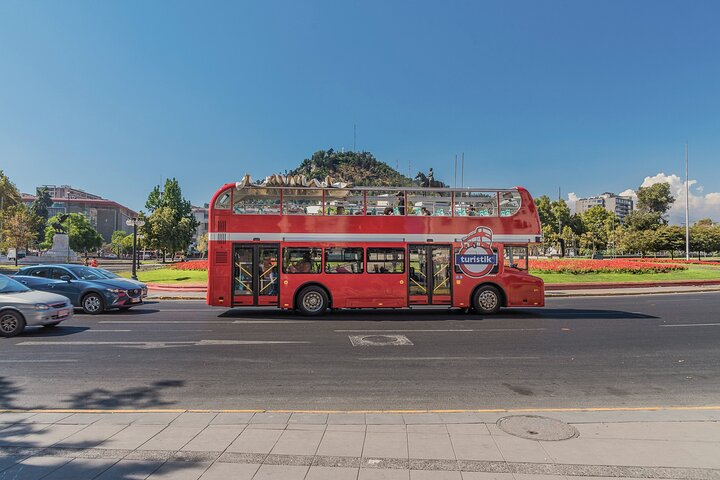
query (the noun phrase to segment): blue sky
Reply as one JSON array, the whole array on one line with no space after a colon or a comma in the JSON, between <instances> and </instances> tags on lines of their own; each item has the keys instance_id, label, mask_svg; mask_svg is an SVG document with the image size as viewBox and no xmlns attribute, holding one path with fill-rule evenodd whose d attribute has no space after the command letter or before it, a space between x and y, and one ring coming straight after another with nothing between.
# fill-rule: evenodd
<instances>
[{"instance_id":1,"label":"blue sky","mask_svg":"<svg viewBox=\"0 0 720 480\"><path fill-rule=\"evenodd\" d=\"M606 1L327 1L185 2L177 1L35 2L3 0L0 9L0 166L24 192L42 183L71 184L140 209L151 187L170 175L178 178L187 197L197 204L206 201L220 184L241 178L246 171L257 178L293 167L319 149L353 147L353 124L357 124L357 146L405 172L434 167L436 176L452 184L454 154L465 152L465 186L527 186L534 195L573 192L580 196L637 187L647 175L682 173L684 141L689 140L697 196L720 191L720 29L720 1Z\"/></svg>"}]
</instances>

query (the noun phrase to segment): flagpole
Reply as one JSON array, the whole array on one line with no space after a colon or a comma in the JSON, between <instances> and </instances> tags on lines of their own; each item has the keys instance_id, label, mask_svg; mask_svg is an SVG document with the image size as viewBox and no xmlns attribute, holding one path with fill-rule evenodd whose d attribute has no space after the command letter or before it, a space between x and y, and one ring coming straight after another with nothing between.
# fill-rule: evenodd
<instances>
[{"instance_id":1,"label":"flagpole","mask_svg":"<svg viewBox=\"0 0 720 480\"><path fill-rule=\"evenodd\" d=\"M685 185L686 203L685 208L686 246L686 260L689 261L690 257L690 244L689 229L690 231L689 222L689 178L688 173L689 169L688 148L688 144L686 141L685 148L685 170L686 178Z\"/></svg>"}]
</instances>

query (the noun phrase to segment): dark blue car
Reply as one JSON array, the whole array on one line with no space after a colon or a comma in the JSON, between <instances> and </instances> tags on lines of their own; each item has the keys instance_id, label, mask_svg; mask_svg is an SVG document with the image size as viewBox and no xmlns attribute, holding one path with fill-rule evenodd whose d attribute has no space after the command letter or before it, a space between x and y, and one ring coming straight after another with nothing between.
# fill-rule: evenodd
<instances>
[{"instance_id":1,"label":"dark blue car","mask_svg":"<svg viewBox=\"0 0 720 480\"><path fill-rule=\"evenodd\" d=\"M40 265L21 268L13 278L32 289L59 294L68 298L75 307L79 307L89 314L98 314L108 309L117 308L125 310L142 303L147 291L146 287L142 284L119 278L110 278L94 268L76 265L60 264L56 265Z\"/></svg>"}]
</instances>

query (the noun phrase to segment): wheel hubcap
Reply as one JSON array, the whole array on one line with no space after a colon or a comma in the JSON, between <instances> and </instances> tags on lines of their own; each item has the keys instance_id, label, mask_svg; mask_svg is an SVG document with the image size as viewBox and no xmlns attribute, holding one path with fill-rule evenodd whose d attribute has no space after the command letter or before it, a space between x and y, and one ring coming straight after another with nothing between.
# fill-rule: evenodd
<instances>
[{"instance_id":1,"label":"wheel hubcap","mask_svg":"<svg viewBox=\"0 0 720 480\"><path fill-rule=\"evenodd\" d=\"M303 307L308 311L315 312L321 309L323 304L323 300L320 294L316 292L309 292L308 294L304 295L303 300Z\"/></svg>"},{"instance_id":2,"label":"wheel hubcap","mask_svg":"<svg viewBox=\"0 0 720 480\"><path fill-rule=\"evenodd\" d=\"M0 319L0 330L4 333L8 333L8 334L13 332L17 329L18 323L17 319L13 315L5 314Z\"/></svg>"},{"instance_id":3,"label":"wheel hubcap","mask_svg":"<svg viewBox=\"0 0 720 480\"><path fill-rule=\"evenodd\" d=\"M100 308L100 299L94 296L90 296L85 300L84 305L85 309L92 312L98 311Z\"/></svg>"},{"instance_id":4,"label":"wheel hubcap","mask_svg":"<svg viewBox=\"0 0 720 480\"><path fill-rule=\"evenodd\" d=\"M479 304L483 310L492 310L497 306L498 302L497 296L493 292L489 291L483 291L479 296Z\"/></svg>"}]
</instances>

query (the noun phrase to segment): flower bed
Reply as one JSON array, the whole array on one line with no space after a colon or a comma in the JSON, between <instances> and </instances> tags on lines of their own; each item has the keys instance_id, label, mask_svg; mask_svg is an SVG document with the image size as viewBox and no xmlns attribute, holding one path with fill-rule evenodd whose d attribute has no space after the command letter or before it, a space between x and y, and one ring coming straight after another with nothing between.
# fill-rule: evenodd
<instances>
[{"instance_id":1,"label":"flower bed","mask_svg":"<svg viewBox=\"0 0 720 480\"><path fill-rule=\"evenodd\" d=\"M678 258L674 259L666 258L649 258L631 258L627 260L630 260L639 262L660 263L669 263L684 264L701 265L720 266L720 261L714 260L699 260L695 259L687 260Z\"/></svg>"},{"instance_id":2,"label":"flower bed","mask_svg":"<svg viewBox=\"0 0 720 480\"><path fill-rule=\"evenodd\" d=\"M171 268L179 270L195 270L199 271L208 270L208 260L193 260L191 261L181 262L173 264Z\"/></svg>"},{"instance_id":3,"label":"flower bed","mask_svg":"<svg viewBox=\"0 0 720 480\"><path fill-rule=\"evenodd\" d=\"M582 260L552 259L550 260L535 260L530 262L531 270L536 272L547 273L560 273L581 274L604 273L627 273L636 274L659 273L668 273L674 271L687 270L687 266L676 264L660 262L656 263L641 261L622 259L600 260Z\"/></svg>"}]
</instances>

